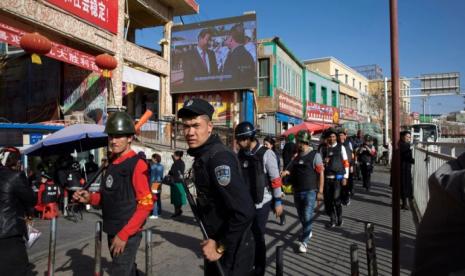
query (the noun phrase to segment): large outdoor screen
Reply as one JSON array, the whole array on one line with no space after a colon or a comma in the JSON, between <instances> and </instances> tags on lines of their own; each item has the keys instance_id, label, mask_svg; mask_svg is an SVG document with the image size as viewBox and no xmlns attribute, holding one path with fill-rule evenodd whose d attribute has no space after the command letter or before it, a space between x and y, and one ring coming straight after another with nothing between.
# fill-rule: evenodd
<instances>
[{"instance_id":1,"label":"large outdoor screen","mask_svg":"<svg viewBox=\"0 0 465 276\"><path fill-rule=\"evenodd\" d=\"M255 14L241 16L185 25L177 25L172 27L171 48L171 93L246 89L256 88L256 65L257 61L256 42L256 18Z\"/></svg>"}]
</instances>

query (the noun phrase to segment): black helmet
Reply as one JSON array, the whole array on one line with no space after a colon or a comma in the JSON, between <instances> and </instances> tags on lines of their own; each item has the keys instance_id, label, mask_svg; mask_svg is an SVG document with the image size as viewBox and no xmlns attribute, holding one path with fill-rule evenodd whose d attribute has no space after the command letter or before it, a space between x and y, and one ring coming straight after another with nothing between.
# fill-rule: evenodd
<instances>
[{"instance_id":1,"label":"black helmet","mask_svg":"<svg viewBox=\"0 0 465 276\"><path fill-rule=\"evenodd\" d=\"M130 135L135 134L135 128L134 123L130 116L125 112L121 111L117 111L109 116L106 125L104 132L110 135Z\"/></svg>"},{"instance_id":2,"label":"black helmet","mask_svg":"<svg viewBox=\"0 0 465 276\"><path fill-rule=\"evenodd\" d=\"M300 142L310 144L311 139L311 135L308 131L302 130L300 130L297 135L297 142Z\"/></svg>"},{"instance_id":3,"label":"black helmet","mask_svg":"<svg viewBox=\"0 0 465 276\"><path fill-rule=\"evenodd\" d=\"M373 141L373 137L371 135L367 134L364 136L364 140L365 142L369 142Z\"/></svg>"},{"instance_id":4,"label":"black helmet","mask_svg":"<svg viewBox=\"0 0 465 276\"><path fill-rule=\"evenodd\" d=\"M234 134L236 139L244 138L248 138L252 139L255 138L256 130L253 124L247 121L245 121L240 123L236 126Z\"/></svg>"}]
</instances>

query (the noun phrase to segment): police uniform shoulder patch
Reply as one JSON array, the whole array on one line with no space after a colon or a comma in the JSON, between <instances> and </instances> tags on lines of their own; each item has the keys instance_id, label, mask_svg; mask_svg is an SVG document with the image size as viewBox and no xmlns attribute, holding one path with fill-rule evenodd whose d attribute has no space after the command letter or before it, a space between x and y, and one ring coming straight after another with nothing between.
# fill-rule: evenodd
<instances>
[{"instance_id":1,"label":"police uniform shoulder patch","mask_svg":"<svg viewBox=\"0 0 465 276\"><path fill-rule=\"evenodd\" d=\"M214 169L215 175L219 184L222 186L226 186L230 183L231 179L231 171L230 166L226 165L222 165L218 166Z\"/></svg>"},{"instance_id":2,"label":"police uniform shoulder patch","mask_svg":"<svg viewBox=\"0 0 465 276\"><path fill-rule=\"evenodd\" d=\"M107 188L111 188L113 183L113 179L112 175L108 175L107 179L106 180L105 184Z\"/></svg>"}]
</instances>

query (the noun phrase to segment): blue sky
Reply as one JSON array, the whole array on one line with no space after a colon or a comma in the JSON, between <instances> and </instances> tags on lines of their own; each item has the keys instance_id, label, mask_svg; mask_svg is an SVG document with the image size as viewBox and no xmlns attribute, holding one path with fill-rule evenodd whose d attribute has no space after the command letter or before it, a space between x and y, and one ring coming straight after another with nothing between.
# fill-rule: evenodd
<instances>
[{"instance_id":1,"label":"blue sky","mask_svg":"<svg viewBox=\"0 0 465 276\"><path fill-rule=\"evenodd\" d=\"M265 38L279 36L292 52L301 60L327 56L334 56L348 65L356 65L377 64L381 66L385 76L390 76L389 17L389 0L335 0L331 1L315 0L286 1L268 0L196 0L200 7L200 14L183 17L184 24L240 15L247 11L256 11L258 26L258 38ZM454 72L461 72L461 83L465 88L465 0L399 0L399 47L401 76L414 77L427 73ZM426 113L440 113L463 110L465 106L463 97L455 96L451 97L430 97L426 106ZM148 29L137 33L137 42L152 48L156 48L155 44L160 37L159 30ZM412 111L422 112L422 102L418 98L412 100ZM179 21L178 16L175 21Z\"/></svg>"}]
</instances>

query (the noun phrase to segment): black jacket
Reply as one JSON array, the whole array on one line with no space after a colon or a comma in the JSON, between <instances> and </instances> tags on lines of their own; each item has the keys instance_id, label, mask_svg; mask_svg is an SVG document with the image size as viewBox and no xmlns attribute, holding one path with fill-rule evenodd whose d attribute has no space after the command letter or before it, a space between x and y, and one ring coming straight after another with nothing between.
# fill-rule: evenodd
<instances>
[{"instance_id":1,"label":"black jacket","mask_svg":"<svg viewBox=\"0 0 465 276\"><path fill-rule=\"evenodd\" d=\"M247 258L253 259L253 253L250 257L247 253L254 252L250 244L243 243L248 233L255 214L255 209L249 188L245 183L241 173L241 169L237 158L233 152L224 146L217 135L212 135L203 145L197 148L188 150L187 153L195 158L193 166L194 180L197 191L197 201L201 215L207 232L211 238L222 243L225 247L225 252L221 260L222 264L229 270L242 263L247 264ZM225 275L239 275L233 273L229 274Z\"/></svg>"},{"instance_id":2,"label":"black jacket","mask_svg":"<svg viewBox=\"0 0 465 276\"><path fill-rule=\"evenodd\" d=\"M175 183L182 183L183 179L182 178L184 174L185 170L185 163L180 158L179 160L175 160L171 167L169 172L167 173L172 177L172 181Z\"/></svg>"},{"instance_id":3,"label":"black jacket","mask_svg":"<svg viewBox=\"0 0 465 276\"><path fill-rule=\"evenodd\" d=\"M28 183L26 176L21 172L17 172L5 167L0 167L0 239L2 239L17 236L22 236L26 234L26 226L24 218L26 214L31 212L31 210L36 203L36 198L34 197L34 193Z\"/></svg>"}]
</instances>

